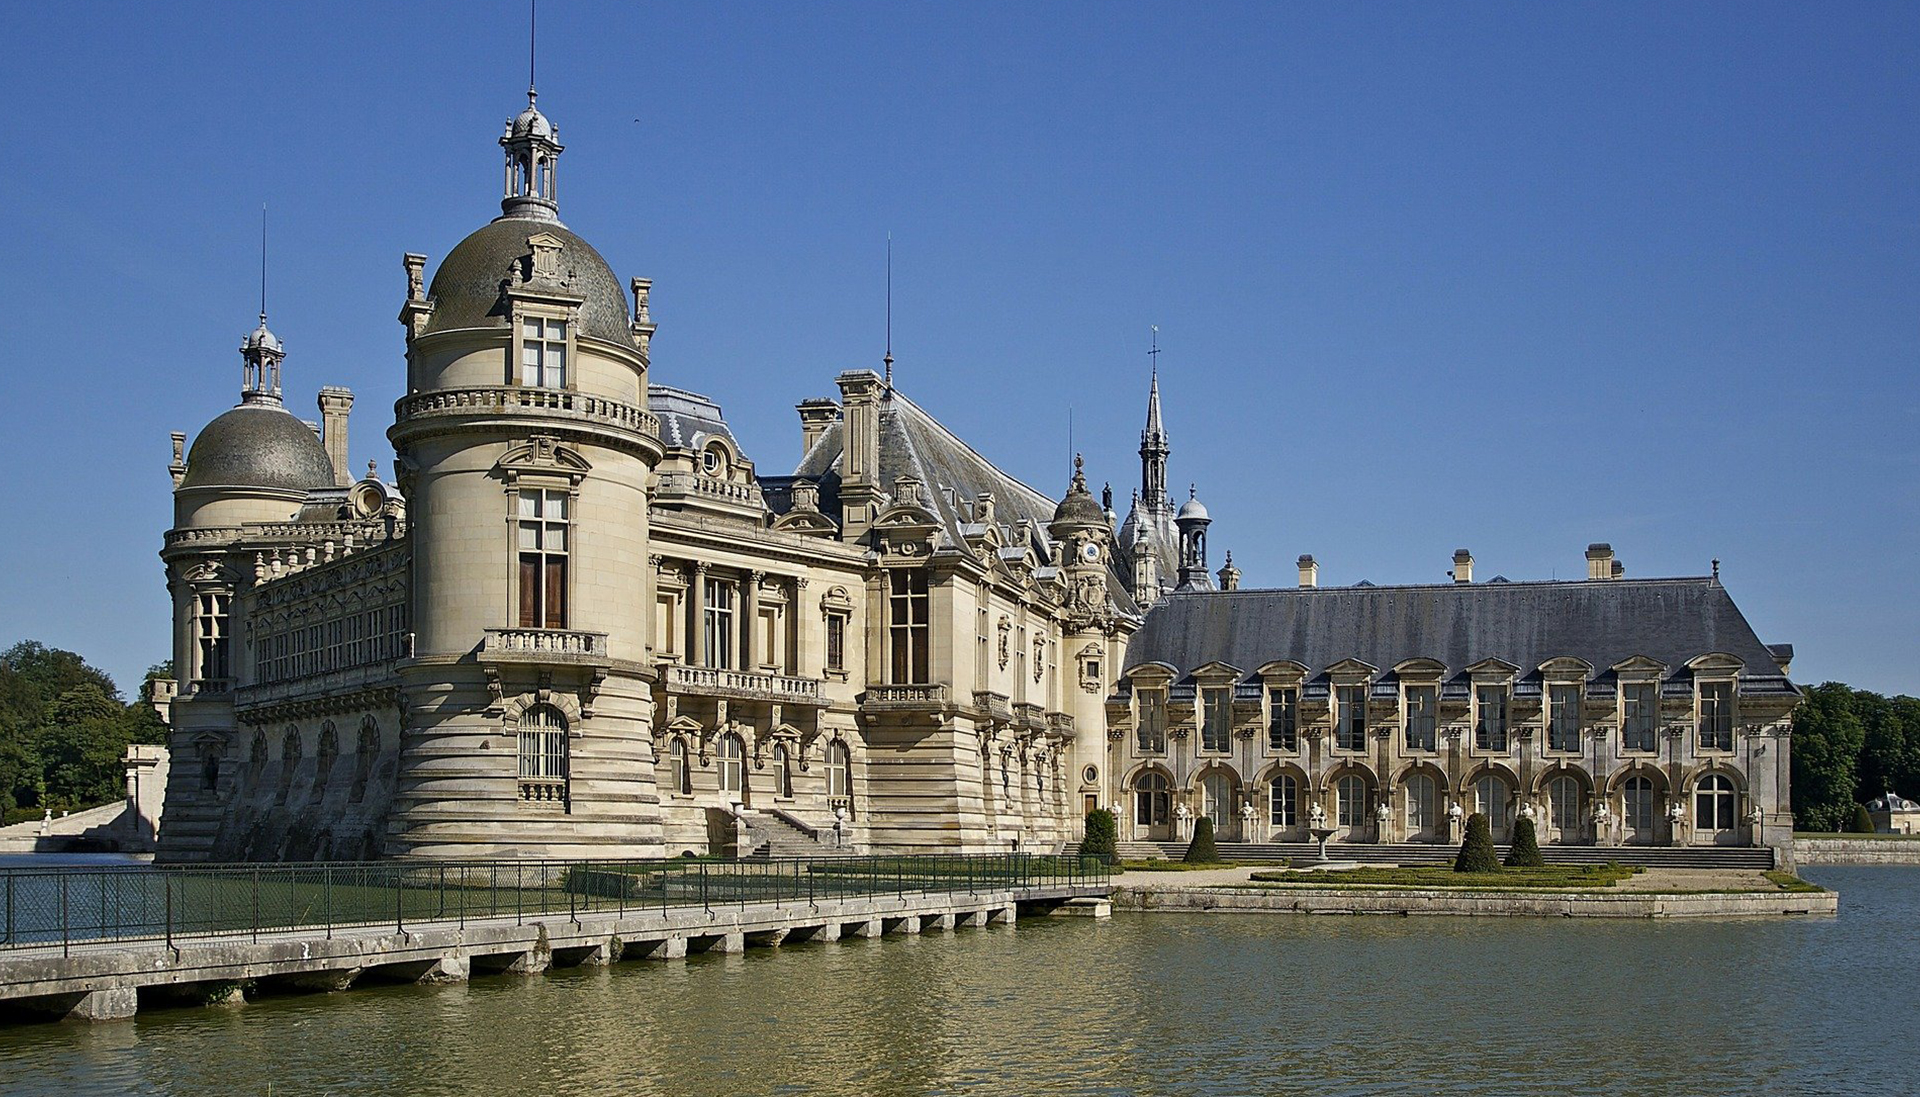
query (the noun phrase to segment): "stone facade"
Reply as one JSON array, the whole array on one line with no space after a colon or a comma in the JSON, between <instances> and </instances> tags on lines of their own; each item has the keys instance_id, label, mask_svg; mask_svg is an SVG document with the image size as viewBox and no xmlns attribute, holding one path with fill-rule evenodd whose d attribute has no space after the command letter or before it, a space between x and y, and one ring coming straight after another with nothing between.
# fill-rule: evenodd
<instances>
[{"instance_id":1,"label":"stone facade","mask_svg":"<svg viewBox=\"0 0 1920 1097\"><path fill-rule=\"evenodd\" d=\"M1003 473L895 387L888 372L843 371L832 395L799 403L801 458L791 475L762 474L712 399L654 379L650 280L626 280L557 216L558 132L531 101L506 129L503 213L452 248L428 281L425 255L403 257L406 393L394 406L392 479L351 474L345 440L352 393L321 388L318 427L293 418L280 398L284 349L262 318L244 343L242 403L173 448L174 521L161 551L174 608L173 754L159 856L170 860L376 857L628 857L698 852L973 851L1060 847L1094 806L1116 805L1127 837L1172 837L1203 812L1230 838L1300 837L1324 822L1344 841L1452 840L1457 804L1506 818L1541 812L1549 842L1771 842L1786 831L1787 715L1798 694L1713 579L1620 583L1604 561L1589 584L1459 584L1445 629L1406 630L1378 603L1427 599L1421 588L1315 590L1312 558L1301 557L1302 591L1242 591L1232 562L1208 572L1209 514L1194 491L1175 509L1157 371L1150 383L1140 488L1124 523L1076 470L1059 501ZM1610 600L1513 602L1521 588L1618 593ZM1498 743L1475 739L1498 695ZM1338 621L1325 636L1272 622ZM1633 747L1615 730L1636 697Z\"/></svg>"}]
</instances>

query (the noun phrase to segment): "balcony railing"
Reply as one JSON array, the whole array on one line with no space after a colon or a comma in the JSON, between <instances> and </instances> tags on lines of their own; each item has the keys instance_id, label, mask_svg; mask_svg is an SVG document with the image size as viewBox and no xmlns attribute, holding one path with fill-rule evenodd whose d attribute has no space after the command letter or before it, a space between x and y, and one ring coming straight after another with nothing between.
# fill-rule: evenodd
<instances>
[{"instance_id":1,"label":"balcony railing","mask_svg":"<svg viewBox=\"0 0 1920 1097\"><path fill-rule=\"evenodd\" d=\"M945 684L881 685L869 687L863 702L868 707L895 707L918 708L942 706L948 702L948 688Z\"/></svg>"},{"instance_id":2,"label":"balcony railing","mask_svg":"<svg viewBox=\"0 0 1920 1097\"><path fill-rule=\"evenodd\" d=\"M484 660L582 662L598 663L608 661L607 633L556 629L503 628L486 630L479 655Z\"/></svg>"},{"instance_id":3,"label":"balcony railing","mask_svg":"<svg viewBox=\"0 0 1920 1097\"><path fill-rule=\"evenodd\" d=\"M520 800L528 802L562 804L567 800L567 782L563 779L520 777L518 785Z\"/></svg>"},{"instance_id":4,"label":"balcony railing","mask_svg":"<svg viewBox=\"0 0 1920 1097\"><path fill-rule=\"evenodd\" d=\"M775 700L813 704L822 703L818 679L670 664L665 665L665 684L669 691L763 700Z\"/></svg>"},{"instance_id":5,"label":"balcony railing","mask_svg":"<svg viewBox=\"0 0 1920 1097\"><path fill-rule=\"evenodd\" d=\"M395 407L398 421L435 417L519 413L524 412L557 416L617 427L658 438L659 419L641 407L574 390L524 386L493 386L420 392L402 398Z\"/></svg>"}]
</instances>

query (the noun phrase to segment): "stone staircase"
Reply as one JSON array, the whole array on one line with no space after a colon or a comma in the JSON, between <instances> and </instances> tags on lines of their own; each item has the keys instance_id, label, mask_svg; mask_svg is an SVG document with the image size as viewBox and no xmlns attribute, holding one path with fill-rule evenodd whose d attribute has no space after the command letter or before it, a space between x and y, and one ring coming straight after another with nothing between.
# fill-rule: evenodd
<instances>
[{"instance_id":1,"label":"stone staircase","mask_svg":"<svg viewBox=\"0 0 1920 1097\"><path fill-rule=\"evenodd\" d=\"M739 856L770 858L814 858L858 855L858 851L848 838L843 838L843 844L836 846L832 822L819 825L782 808L744 809L739 815L743 829L738 841Z\"/></svg>"},{"instance_id":2,"label":"stone staircase","mask_svg":"<svg viewBox=\"0 0 1920 1097\"><path fill-rule=\"evenodd\" d=\"M1744 847L1584 846L1543 844L1540 849L1549 864L1602 864L1610 862L1639 867L1766 870L1775 867L1773 849ZM1374 864L1451 865L1457 853L1456 845L1425 843L1328 843L1327 852L1330 859ZM1225 861L1288 861L1302 865L1319 859L1316 843L1220 843L1216 847ZM1117 850L1122 860L1178 859L1185 854L1185 842L1135 842L1119 842ZM1509 847L1500 844L1495 851L1504 859ZM1071 843L1065 852L1077 853L1079 843Z\"/></svg>"}]
</instances>

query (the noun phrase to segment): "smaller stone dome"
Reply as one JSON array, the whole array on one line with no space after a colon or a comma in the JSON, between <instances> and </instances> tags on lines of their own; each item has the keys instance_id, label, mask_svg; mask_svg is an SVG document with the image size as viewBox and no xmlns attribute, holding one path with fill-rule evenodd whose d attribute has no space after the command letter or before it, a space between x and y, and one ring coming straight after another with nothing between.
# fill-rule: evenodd
<instances>
[{"instance_id":1,"label":"smaller stone dome","mask_svg":"<svg viewBox=\"0 0 1920 1097\"><path fill-rule=\"evenodd\" d=\"M283 353L283 345L276 335L268 328L263 314L259 324L245 339L242 346L242 351L262 350L276 354Z\"/></svg>"},{"instance_id":2,"label":"smaller stone dome","mask_svg":"<svg viewBox=\"0 0 1920 1097\"><path fill-rule=\"evenodd\" d=\"M1210 521L1210 516L1207 509L1190 490L1190 499L1182 505L1176 516L1176 521L1186 521L1191 520Z\"/></svg>"},{"instance_id":3,"label":"smaller stone dome","mask_svg":"<svg viewBox=\"0 0 1920 1097\"><path fill-rule=\"evenodd\" d=\"M334 470L316 432L275 402L246 402L218 416L198 433L188 454L187 470L179 488L257 488L292 491L306 491L334 484Z\"/></svg>"},{"instance_id":4,"label":"smaller stone dome","mask_svg":"<svg viewBox=\"0 0 1920 1097\"><path fill-rule=\"evenodd\" d=\"M1089 491L1084 478L1082 457L1075 455L1075 469L1068 494L1057 507L1049 525L1050 530L1082 526L1103 526L1107 524L1106 515Z\"/></svg>"},{"instance_id":5,"label":"smaller stone dome","mask_svg":"<svg viewBox=\"0 0 1920 1097\"><path fill-rule=\"evenodd\" d=\"M554 135L554 129L549 120L531 104L510 123L509 135L513 138L534 137L551 139Z\"/></svg>"}]
</instances>

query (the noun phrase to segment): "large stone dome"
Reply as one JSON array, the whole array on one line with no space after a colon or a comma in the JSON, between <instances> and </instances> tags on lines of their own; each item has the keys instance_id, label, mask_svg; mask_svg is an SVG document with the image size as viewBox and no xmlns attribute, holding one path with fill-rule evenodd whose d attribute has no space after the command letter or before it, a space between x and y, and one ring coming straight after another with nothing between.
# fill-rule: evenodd
<instances>
[{"instance_id":1,"label":"large stone dome","mask_svg":"<svg viewBox=\"0 0 1920 1097\"><path fill-rule=\"evenodd\" d=\"M628 298L609 265L594 248L554 219L501 217L470 234L449 253L436 271L428 291L435 307L424 333L479 327L506 327L508 318L501 291L510 277L518 281L517 266L531 256L529 238L545 233L562 240L557 266L565 293L583 298L579 333L615 343L630 344Z\"/></svg>"},{"instance_id":2,"label":"large stone dome","mask_svg":"<svg viewBox=\"0 0 1920 1097\"><path fill-rule=\"evenodd\" d=\"M187 470L180 488L237 487L305 491L334 484L334 469L315 431L276 403L254 402L241 404L215 418L196 436L188 456Z\"/></svg>"}]
</instances>

